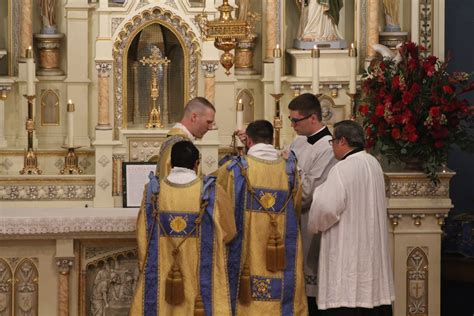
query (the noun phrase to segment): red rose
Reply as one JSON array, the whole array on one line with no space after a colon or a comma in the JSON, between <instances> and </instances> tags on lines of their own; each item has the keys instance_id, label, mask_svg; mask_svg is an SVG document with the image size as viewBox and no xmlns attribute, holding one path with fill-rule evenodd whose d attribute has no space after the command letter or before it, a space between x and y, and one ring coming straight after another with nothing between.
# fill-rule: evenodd
<instances>
[{"instance_id":1,"label":"red rose","mask_svg":"<svg viewBox=\"0 0 474 316\"><path fill-rule=\"evenodd\" d=\"M440 140L436 140L434 144L436 148L440 148L444 147L444 143Z\"/></svg>"},{"instance_id":2,"label":"red rose","mask_svg":"<svg viewBox=\"0 0 474 316\"><path fill-rule=\"evenodd\" d=\"M454 92L454 91L451 86L447 85L444 85L443 87L443 91L448 94L453 94Z\"/></svg>"},{"instance_id":3,"label":"red rose","mask_svg":"<svg viewBox=\"0 0 474 316\"><path fill-rule=\"evenodd\" d=\"M398 75L396 76L392 79L392 89L396 90L399 87L400 83L400 78Z\"/></svg>"},{"instance_id":4,"label":"red rose","mask_svg":"<svg viewBox=\"0 0 474 316\"><path fill-rule=\"evenodd\" d=\"M400 129L396 128L393 128L391 132L392 139L393 137L396 140L400 139L401 135Z\"/></svg>"},{"instance_id":5,"label":"red rose","mask_svg":"<svg viewBox=\"0 0 474 316\"><path fill-rule=\"evenodd\" d=\"M429 113L431 117L439 117L441 112L440 113L440 108L439 106L435 106L430 108Z\"/></svg>"},{"instance_id":6,"label":"red rose","mask_svg":"<svg viewBox=\"0 0 474 316\"><path fill-rule=\"evenodd\" d=\"M379 105L376 106L375 111L375 115L379 117L383 117L384 116L384 112L385 112L384 106L379 104Z\"/></svg>"},{"instance_id":7,"label":"red rose","mask_svg":"<svg viewBox=\"0 0 474 316\"><path fill-rule=\"evenodd\" d=\"M411 104L414 98L413 94L412 94L409 92L405 92L402 97L402 101L404 105L408 105Z\"/></svg>"},{"instance_id":8,"label":"red rose","mask_svg":"<svg viewBox=\"0 0 474 316\"><path fill-rule=\"evenodd\" d=\"M409 133L408 136L408 140L409 142L413 142L413 143L417 141L419 137L416 133Z\"/></svg>"},{"instance_id":9,"label":"red rose","mask_svg":"<svg viewBox=\"0 0 474 316\"><path fill-rule=\"evenodd\" d=\"M369 111L367 104L363 104L359 106L359 112L365 116Z\"/></svg>"},{"instance_id":10,"label":"red rose","mask_svg":"<svg viewBox=\"0 0 474 316\"><path fill-rule=\"evenodd\" d=\"M421 87L420 84L416 83L413 83L412 87L411 88L411 92L412 94L416 94L421 91Z\"/></svg>"}]
</instances>

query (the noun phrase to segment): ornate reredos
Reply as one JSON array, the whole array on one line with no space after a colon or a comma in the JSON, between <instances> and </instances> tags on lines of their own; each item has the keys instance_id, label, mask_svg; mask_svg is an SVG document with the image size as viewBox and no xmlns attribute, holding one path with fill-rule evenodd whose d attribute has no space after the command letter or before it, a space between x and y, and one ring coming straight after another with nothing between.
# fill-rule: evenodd
<instances>
[{"instance_id":1,"label":"ornate reredos","mask_svg":"<svg viewBox=\"0 0 474 316\"><path fill-rule=\"evenodd\" d=\"M188 100L197 96L198 76L198 63L201 56L201 51L199 38L188 23L178 14L169 9L158 6L154 6L150 8L145 7L135 12L136 14L131 18L122 22L115 36L113 46L114 68L115 100L115 106L114 125L116 129L125 128L127 123L124 119L124 114L126 115L125 107L127 89L125 85L127 81L126 63L126 59L130 45L137 34L146 27L155 23L163 26L170 30L178 39L184 51L185 64L184 79L185 83L184 90Z\"/></svg>"}]
</instances>

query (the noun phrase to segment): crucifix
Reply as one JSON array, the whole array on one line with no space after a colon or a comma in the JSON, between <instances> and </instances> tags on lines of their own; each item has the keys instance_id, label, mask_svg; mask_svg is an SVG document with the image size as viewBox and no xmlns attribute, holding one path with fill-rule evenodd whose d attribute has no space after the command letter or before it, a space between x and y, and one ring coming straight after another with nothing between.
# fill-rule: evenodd
<instances>
[{"instance_id":1,"label":"crucifix","mask_svg":"<svg viewBox=\"0 0 474 316\"><path fill-rule=\"evenodd\" d=\"M163 126L161 122L160 115L160 107L156 105L156 101L159 96L159 89L157 75L158 67L162 64L165 68L165 72L170 60L166 58L168 57L160 58L160 53L159 49L154 45L151 50L152 54L148 57L144 57L139 61L144 65L149 65L152 71L151 89L151 93L150 95L153 101L152 108L149 115L148 123L144 126L147 128L162 128Z\"/></svg>"}]
</instances>

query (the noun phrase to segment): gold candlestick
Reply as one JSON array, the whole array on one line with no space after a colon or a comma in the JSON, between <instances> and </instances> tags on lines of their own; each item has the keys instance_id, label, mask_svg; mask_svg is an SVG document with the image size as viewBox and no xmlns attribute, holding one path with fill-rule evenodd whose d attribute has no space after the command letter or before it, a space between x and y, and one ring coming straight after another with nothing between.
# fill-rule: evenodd
<instances>
[{"instance_id":1,"label":"gold candlestick","mask_svg":"<svg viewBox=\"0 0 474 316\"><path fill-rule=\"evenodd\" d=\"M25 95L25 97L28 101L28 115L26 123L27 137L27 149L24 156L24 165L23 169L18 172L21 174L40 174L43 172L38 167L37 159L36 154L33 148L33 133L35 129L35 123L33 117L33 100L35 99L35 95L29 96Z\"/></svg>"},{"instance_id":2,"label":"gold candlestick","mask_svg":"<svg viewBox=\"0 0 474 316\"><path fill-rule=\"evenodd\" d=\"M78 166L78 158L76 154L75 153L75 149L77 149L81 147L82 146L71 147L63 146L61 147L66 148L68 149L68 153L65 158L65 163L64 168L60 170L60 174L82 174L83 170Z\"/></svg>"},{"instance_id":3,"label":"gold candlestick","mask_svg":"<svg viewBox=\"0 0 474 316\"><path fill-rule=\"evenodd\" d=\"M351 93L347 92L346 94L349 96L350 100L351 116L351 120L356 120L357 118L357 103L356 101L359 94L357 91L355 93Z\"/></svg>"},{"instance_id":4,"label":"gold candlestick","mask_svg":"<svg viewBox=\"0 0 474 316\"><path fill-rule=\"evenodd\" d=\"M281 97L285 94L281 93L276 93L278 94L272 94L270 95L274 98L275 104L275 112L274 121L273 123L275 132L274 139L274 146L276 149L280 149L280 131L282 128L282 122L280 110L280 101Z\"/></svg>"}]
</instances>

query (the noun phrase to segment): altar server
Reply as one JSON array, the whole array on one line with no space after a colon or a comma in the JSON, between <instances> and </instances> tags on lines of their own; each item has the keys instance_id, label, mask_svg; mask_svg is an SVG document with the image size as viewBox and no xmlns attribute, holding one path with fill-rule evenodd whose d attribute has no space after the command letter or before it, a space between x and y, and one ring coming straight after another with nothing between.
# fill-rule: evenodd
<instances>
[{"instance_id":1,"label":"altar server","mask_svg":"<svg viewBox=\"0 0 474 316\"><path fill-rule=\"evenodd\" d=\"M308 227L313 233L322 232L318 279L318 291L317 302L320 315L392 315L391 304L394 299L394 291L392 271L388 246L388 234L384 176L379 162L372 156L364 151L364 133L362 127L354 121L347 120L334 124L334 137L330 140L336 159L340 160L331 170L326 181L315 189L310 210Z\"/></svg>"},{"instance_id":2,"label":"altar server","mask_svg":"<svg viewBox=\"0 0 474 316\"><path fill-rule=\"evenodd\" d=\"M215 107L206 99L202 97L197 97L190 100L186 105L184 109L184 114L182 120L174 125L167 134L167 138L160 147L160 152L158 157L157 170L157 174L164 178L168 175L171 169L170 158L171 146L178 141L187 140L192 142L203 137L206 133L214 127L215 119Z\"/></svg>"},{"instance_id":3,"label":"altar server","mask_svg":"<svg viewBox=\"0 0 474 316\"><path fill-rule=\"evenodd\" d=\"M166 178L159 179L153 176L147 186L137 222L138 257L140 276L129 315L231 315L230 296L226 277L225 246L236 234L233 216L220 213L220 210L228 212L231 207L230 202L215 183L215 178L209 177L202 181L196 174L199 158L199 151L190 141L180 141L173 145L171 152L171 160L172 170Z\"/></svg>"},{"instance_id":4,"label":"altar server","mask_svg":"<svg viewBox=\"0 0 474 316\"><path fill-rule=\"evenodd\" d=\"M320 241L320 234L314 234L307 229L308 215L313 195L315 188L325 181L330 169L334 166L337 161L334 157L332 148L328 141L332 139L332 135L328 128L322 121L322 112L320 103L318 99L314 94L308 93L304 93L294 98L288 105L289 113L289 119L294 130L299 135L290 146L290 149L294 151L298 161L299 172L302 180L302 216L301 220L303 249L304 257L304 270L309 312L310 316L316 312L317 282L318 261Z\"/></svg>"},{"instance_id":5,"label":"altar server","mask_svg":"<svg viewBox=\"0 0 474 316\"><path fill-rule=\"evenodd\" d=\"M273 127L269 121L259 120L249 124L246 130L245 142L248 149L247 155L229 160L219 168L217 174L218 184L222 185L233 200L233 208L238 235L229 245L228 268L231 301L234 315L303 315L307 313L307 305L304 286L301 239L300 234L298 204L300 197L300 186L295 157L291 153L286 161L280 157L279 152L272 146L273 136Z\"/></svg>"}]
</instances>

